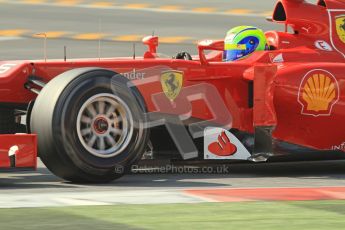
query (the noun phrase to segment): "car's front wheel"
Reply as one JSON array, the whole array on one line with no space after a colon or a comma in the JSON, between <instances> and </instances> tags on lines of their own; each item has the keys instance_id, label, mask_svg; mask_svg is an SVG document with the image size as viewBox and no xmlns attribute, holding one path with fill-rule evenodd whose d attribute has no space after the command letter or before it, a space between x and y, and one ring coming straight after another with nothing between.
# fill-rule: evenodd
<instances>
[{"instance_id":1,"label":"car's front wheel","mask_svg":"<svg viewBox=\"0 0 345 230\"><path fill-rule=\"evenodd\" d=\"M135 162L140 159L145 149L149 136L148 130L144 126L144 119L145 105L139 93L135 88L127 86L128 80L120 76L115 76L114 72L102 69L87 69L72 70L57 76L45 86L37 98L31 114L31 131L38 134L39 154L45 165L56 175L70 181L77 182L91 182L98 183L110 181L119 177Z\"/></svg>"}]
</instances>

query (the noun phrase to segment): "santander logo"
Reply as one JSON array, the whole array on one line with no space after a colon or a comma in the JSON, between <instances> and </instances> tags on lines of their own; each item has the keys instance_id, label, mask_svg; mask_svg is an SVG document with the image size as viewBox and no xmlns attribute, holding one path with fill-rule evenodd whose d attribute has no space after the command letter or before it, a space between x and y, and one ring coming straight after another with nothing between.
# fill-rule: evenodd
<instances>
[{"instance_id":1,"label":"santander logo","mask_svg":"<svg viewBox=\"0 0 345 230\"><path fill-rule=\"evenodd\" d=\"M248 160L251 156L250 152L249 152L236 136L229 131L222 128L216 127L207 127L204 131L204 159L215 160Z\"/></svg>"},{"instance_id":2,"label":"santander logo","mask_svg":"<svg viewBox=\"0 0 345 230\"><path fill-rule=\"evenodd\" d=\"M231 142L229 138L226 134L224 130L218 137L218 140L210 144L209 143L208 149L210 152L218 156L229 156L235 154L237 150L237 147L233 144Z\"/></svg>"}]
</instances>

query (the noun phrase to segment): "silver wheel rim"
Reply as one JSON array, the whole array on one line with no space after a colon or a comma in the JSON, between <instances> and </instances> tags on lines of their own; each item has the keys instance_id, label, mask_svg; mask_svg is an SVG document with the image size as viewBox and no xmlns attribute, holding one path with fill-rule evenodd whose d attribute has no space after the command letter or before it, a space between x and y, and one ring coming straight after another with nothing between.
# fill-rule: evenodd
<instances>
[{"instance_id":1,"label":"silver wheel rim","mask_svg":"<svg viewBox=\"0 0 345 230\"><path fill-rule=\"evenodd\" d=\"M131 112L125 102L117 96L106 93L98 94L90 98L83 104L78 113L77 122L77 131L79 140L86 150L93 155L102 158L107 158L115 156L121 153L128 145L131 139L133 132L133 120Z\"/></svg>"}]
</instances>

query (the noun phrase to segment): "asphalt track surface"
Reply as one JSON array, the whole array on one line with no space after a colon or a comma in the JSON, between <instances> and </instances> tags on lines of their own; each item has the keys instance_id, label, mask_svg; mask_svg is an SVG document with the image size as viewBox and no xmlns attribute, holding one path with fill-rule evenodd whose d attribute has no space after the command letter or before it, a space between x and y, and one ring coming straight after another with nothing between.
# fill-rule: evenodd
<instances>
[{"instance_id":1,"label":"asphalt track surface","mask_svg":"<svg viewBox=\"0 0 345 230\"><path fill-rule=\"evenodd\" d=\"M195 55L196 51L195 41L206 38L219 39L223 38L227 30L236 25L255 25L265 30L282 29L282 25L275 25L265 21L265 16L273 7L273 0L255 1L244 0L190 1L175 0L162 2L157 0L135 1L117 1L120 5L108 7L93 4L97 1L64 1L27 1L0 1L0 60L41 59L43 55L43 40L32 36L36 33L54 31L55 38L48 39L48 58L63 58L63 47L67 45L67 58L77 58L98 57L98 39L104 40L101 43L101 57L132 56L132 43L136 43L136 51L138 55L146 49L138 41L138 36L149 35L154 32L165 39L158 52L171 56L180 51L188 51ZM109 184L99 185L77 185L65 182L53 175L40 163L37 172L0 173L0 207L108 204L133 203L188 203L208 201L208 199L185 194L185 190L196 189L290 187L325 187L345 186L345 161L331 161L326 162L277 163L257 165L247 164L228 165L228 172L221 174L165 173L155 174L149 173L143 174L139 173L131 174ZM102 36L93 35L101 32Z\"/></svg>"},{"instance_id":2,"label":"asphalt track surface","mask_svg":"<svg viewBox=\"0 0 345 230\"><path fill-rule=\"evenodd\" d=\"M135 173L125 176L118 180L108 184L94 185L73 184L64 181L54 176L40 163L37 172L16 172L0 174L0 207L33 207L83 205L141 204L180 203L191 203L210 202L229 201L228 193L237 189L255 189L290 188L303 188L301 193L293 194L285 191L286 196L277 199L297 199L309 198L306 188L326 188L322 195L329 199L345 199L345 161L329 161L323 162L272 163L255 165L251 164L235 164L227 166L227 171L221 174L211 173L198 174L194 173L149 173ZM207 193L214 194L225 189L226 193L210 199ZM267 190L266 195L271 194L273 201L276 196L273 190ZM327 191L332 187L337 192ZM243 199L240 195L231 198ZM304 197L299 198L302 193Z\"/></svg>"},{"instance_id":3,"label":"asphalt track surface","mask_svg":"<svg viewBox=\"0 0 345 230\"><path fill-rule=\"evenodd\" d=\"M28 1L1 1L0 13L1 17L0 34L0 59L40 59L43 55L43 39L31 39L38 33L45 33L49 36L47 49L49 58L63 58L63 47L67 46L68 58L98 57L98 39L104 40L101 45L102 57L125 56L132 55L132 42L137 43L137 52L142 53L144 48L139 41L145 35L151 35L153 31L160 37L163 44L159 48L159 52L172 55L181 50L185 50L193 53L197 52L195 43L199 40L206 39L223 39L227 31L234 26L243 25L256 25L264 30L283 29L283 25L277 25L267 22L263 14L235 14L216 14L219 12L169 11L160 10L156 11L149 11L144 8L128 8L120 9L114 8L80 7L80 5L59 5L49 4L57 1L43 1L37 0L35 4ZM256 1L227 1L212 1L214 6L218 9L235 9L242 8L251 9L248 6L261 12L271 12L274 6L274 0ZM207 8L211 1L194 1L187 1L187 9L192 2L195 8ZM164 1L165 4L172 5L184 4L183 1L175 0L171 1ZM162 2L150 0L151 4L156 6ZM128 1L115 1L119 3ZM146 1L138 1L142 4Z\"/></svg>"}]
</instances>

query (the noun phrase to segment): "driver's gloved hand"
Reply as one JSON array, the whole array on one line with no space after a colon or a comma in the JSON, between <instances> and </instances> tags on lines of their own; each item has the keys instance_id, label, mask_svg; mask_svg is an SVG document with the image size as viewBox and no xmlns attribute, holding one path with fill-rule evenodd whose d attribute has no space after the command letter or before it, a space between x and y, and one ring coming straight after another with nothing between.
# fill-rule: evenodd
<instances>
[{"instance_id":1,"label":"driver's gloved hand","mask_svg":"<svg viewBox=\"0 0 345 230\"><path fill-rule=\"evenodd\" d=\"M174 57L172 58L177 59L188 60L192 60L192 59L191 55L187 52L183 51L185 52L180 52Z\"/></svg>"}]
</instances>

